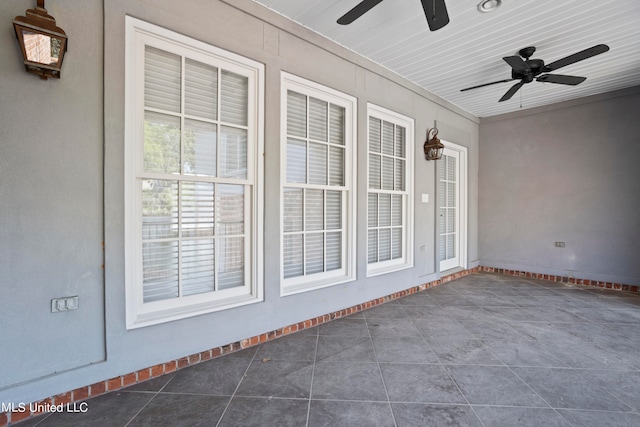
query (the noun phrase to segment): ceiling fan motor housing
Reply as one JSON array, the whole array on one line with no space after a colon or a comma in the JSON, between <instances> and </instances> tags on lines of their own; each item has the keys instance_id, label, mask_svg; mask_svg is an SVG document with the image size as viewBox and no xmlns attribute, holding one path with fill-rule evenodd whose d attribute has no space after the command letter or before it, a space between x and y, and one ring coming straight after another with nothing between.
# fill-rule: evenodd
<instances>
[{"instance_id":1,"label":"ceiling fan motor housing","mask_svg":"<svg viewBox=\"0 0 640 427\"><path fill-rule=\"evenodd\" d=\"M527 59L525 62L529 68L528 70L520 71L516 71L512 69L512 78L521 80L526 83L532 82L534 78L539 75L544 71L544 61L539 59Z\"/></svg>"}]
</instances>

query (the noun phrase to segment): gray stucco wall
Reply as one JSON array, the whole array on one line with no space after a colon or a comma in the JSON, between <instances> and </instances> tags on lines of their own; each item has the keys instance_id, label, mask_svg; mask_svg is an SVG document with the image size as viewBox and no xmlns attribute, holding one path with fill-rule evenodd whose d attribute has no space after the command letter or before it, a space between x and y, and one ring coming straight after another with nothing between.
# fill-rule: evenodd
<instances>
[{"instance_id":1,"label":"gray stucco wall","mask_svg":"<svg viewBox=\"0 0 640 427\"><path fill-rule=\"evenodd\" d=\"M15 41L9 27L1 34L0 45L1 87L3 101L0 106L2 165L2 230L0 274L3 296L2 322L11 322L12 328L1 328L0 342L13 344L0 347L5 370L28 373L24 383L0 388L0 402L28 402L248 337L389 294L438 278L435 230L435 162L426 162L420 152L426 130L437 119L441 137L468 148L469 179L468 265L477 265L478 124L477 119L382 68L247 0L214 1L116 0L102 0L86 0L80 9L74 0L58 0L47 7L70 36L70 49L60 82L42 82L22 71ZM265 302L134 330L125 330L124 243L124 31L127 14L264 63L266 68L265 100L264 243L264 270ZM280 298L279 264L280 207L280 71L285 71L358 97L357 281L310 292ZM415 118L415 268L366 279L366 106L367 101ZM89 287L96 288L95 297L80 297L81 309L68 316L53 326L54 314L48 313L49 298ZM57 353L48 352L54 338L39 343L17 339L43 330L62 332L81 322L88 333L73 339ZM0 20L8 21L25 10L23 1L12 0L0 2ZM34 279L34 261L42 262L45 269ZM421 193L430 193L431 204L420 204ZM31 372L30 366L48 366L48 372ZM38 101L28 101L18 95L29 92ZM62 361L71 365L63 371L53 366ZM104 232L104 261L100 244ZM99 267L104 262L104 283ZM93 274L85 278L89 265ZM35 116L41 127L33 126ZM40 207L35 200L48 202Z\"/></svg>"},{"instance_id":2,"label":"gray stucco wall","mask_svg":"<svg viewBox=\"0 0 640 427\"><path fill-rule=\"evenodd\" d=\"M48 10L70 37L69 48L63 67L62 78L45 81L25 72L20 51L10 20L35 6L35 2L4 0L0 5L0 108L0 396L5 394L3 387L104 360L104 347L103 208L102 23L102 6L100 2L86 2L81 8L72 0L64 0L47 3ZM80 308L74 311L51 313L51 299L78 295Z\"/></svg>"},{"instance_id":3,"label":"gray stucco wall","mask_svg":"<svg viewBox=\"0 0 640 427\"><path fill-rule=\"evenodd\" d=\"M479 247L481 265L634 285L640 285L640 169L638 165L640 158L640 88L636 88L593 97L541 109L481 120L480 130ZM565 242L565 248L555 248L555 241Z\"/></svg>"}]
</instances>

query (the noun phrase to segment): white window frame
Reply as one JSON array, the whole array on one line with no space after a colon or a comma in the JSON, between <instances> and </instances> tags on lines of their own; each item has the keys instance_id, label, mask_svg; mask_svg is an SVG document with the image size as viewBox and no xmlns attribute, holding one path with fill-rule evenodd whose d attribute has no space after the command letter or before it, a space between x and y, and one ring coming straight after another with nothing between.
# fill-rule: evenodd
<instances>
[{"instance_id":1,"label":"white window frame","mask_svg":"<svg viewBox=\"0 0 640 427\"><path fill-rule=\"evenodd\" d=\"M281 296L290 295L336 285L356 280L356 250L355 246L356 238L355 216L356 208L356 179L357 175L356 148L357 98L333 89L285 72L281 72L281 127L280 132L281 138L280 215L281 232L280 237L280 270ZM289 90L311 97L319 99L344 108L345 112L345 180L343 189L346 193L346 200L343 206L343 216L344 228L342 244L342 268L337 270L289 278L284 278L284 187L304 187L304 184L287 184L287 95Z\"/></svg>"},{"instance_id":2,"label":"white window frame","mask_svg":"<svg viewBox=\"0 0 640 427\"><path fill-rule=\"evenodd\" d=\"M414 119L374 104L367 103L367 181L366 185L367 191L367 266L367 276L371 277L414 267L414 174L413 170L414 164ZM395 191L375 190L369 189L369 173L370 165L369 161L370 145L369 139L370 133L370 118L378 119L405 128L405 191ZM402 257L373 263L368 263L368 250L369 246L368 237L369 226L368 221L368 197L370 193L388 193L406 196L402 221L403 236Z\"/></svg>"},{"instance_id":3,"label":"white window frame","mask_svg":"<svg viewBox=\"0 0 640 427\"><path fill-rule=\"evenodd\" d=\"M125 251L126 327L132 329L259 302L263 300L263 221L262 217L263 203L263 131L264 111L263 102L264 80L264 65L257 62L152 24L127 16L126 20L125 103L125 168L124 172L125 210ZM248 77L247 158L247 177L245 184L250 186L251 194L245 198L245 286L147 303L143 303L142 268L142 206L141 202L144 128L144 82L145 46L150 46L230 71Z\"/></svg>"}]
</instances>

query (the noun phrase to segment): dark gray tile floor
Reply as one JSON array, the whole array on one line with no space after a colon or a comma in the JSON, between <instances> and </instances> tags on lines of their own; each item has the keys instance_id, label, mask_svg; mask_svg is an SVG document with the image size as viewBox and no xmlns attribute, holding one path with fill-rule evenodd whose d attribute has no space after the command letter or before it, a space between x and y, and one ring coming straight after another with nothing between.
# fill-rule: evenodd
<instances>
[{"instance_id":1,"label":"dark gray tile floor","mask_svg":"<svg viewBox=\"0 0 640 427\"><path fill-rule=\"evenodd\" d=\"M474 274L438 287L242 351L178 371L170 375L89 400L87 414L55 414L27 421L24 425L53 426L344 426L640 426L640 296L544 281L489 274Z\"/></svg>"}]
</instances>

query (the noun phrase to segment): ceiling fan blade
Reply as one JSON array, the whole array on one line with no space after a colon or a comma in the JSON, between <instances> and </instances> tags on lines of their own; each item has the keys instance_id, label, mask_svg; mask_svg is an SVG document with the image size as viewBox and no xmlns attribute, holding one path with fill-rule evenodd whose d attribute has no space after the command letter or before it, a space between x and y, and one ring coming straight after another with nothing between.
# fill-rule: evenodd
<instances>
[{"instance_id":1,"label":"ceiling fan blade","mask_svg":"<svg viewBox=\"0 0 640 427\"><path fill-rule=\"evenodd\" d=\"M337 23L341 25L346 25L350 24L367 12L381 2L383 0L363 0L337 20Z\"/></svg>"},{"instance_id":2,"label":"ceiling fan blade","mask_svg":"<svg viewBox=\"0 0 640 427\"><path fill-rule=\"evenodd\" d=\"M560 68L591 57L607 52L609 49L608 45L602 44L597 45L574 54L558 60L546 65L544 68L544 72L552 71L556 70Z\"/></svg>"},{"instance_id":3,"label":"ceiling fan blade","mask_svg":"<svg viewBox=\"0 0 640 427\"><path fill-rule=\"evenodd\" d=\"M586 77L581 77L565 75L547 74L538 77L537 80L538 81L546 83L554 83L568 85L577 85L581 83L586 80Z\"/></svg>"},{"instance_id":4,"label":"ceiling fan blade","mask_svg":"<svg viewBox=\"0 0 640 427\"><path fill-rule=\"evenodd\" d=\"M504 79L506 80L494 81L496 82L487 83L475 86L470 87L463 89L461 89L461 93L463 91L466 91L478 88L495 84L513 81L517 79Z\"/></svg>"},{"instance_id":5,"label":"ceiling fan blade","mask_svg":"<svg viewBox=\"0 0 640 427\"><path fill-rule=\"evenodd\" d=\"M507 57L503 57L503 60L508 63L511 68L516 72L522 73L530 70L530 68L520 56L511 56Z\"/></svg>"},{"instance_id":6,"label":"ceiling fan blade","mask_svg":"<svg viewBox=\"0 0 640 427\"><path fill-rule=\"evenodd\" d=\"M499 102L501 102L509 100L524 84L522 81L514 85L500 98Z\"/></svg>"},{"instance_id":7,"label":"ceiling fan blade","mask_svg":"<svg viewBox=\"0 0 640 427\"><path fill-rule=\"evenodd\" d=\"M427 21L429 27L431 31L435 31L445 26L449 23L449 18L445 3L445 0L421 0L424 11Z\"/></svg>"}]
</instances>

